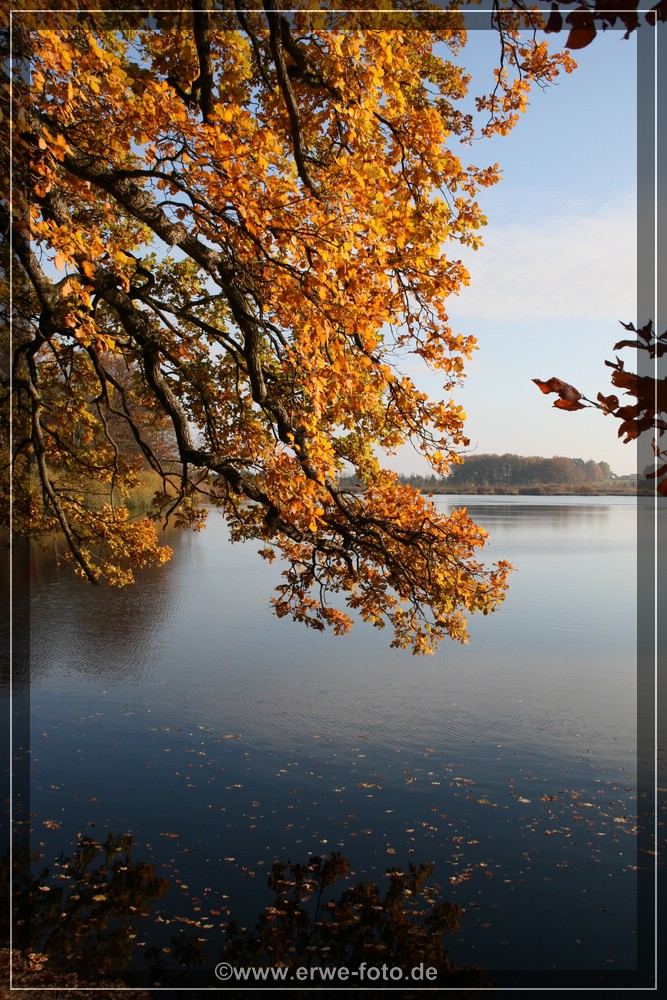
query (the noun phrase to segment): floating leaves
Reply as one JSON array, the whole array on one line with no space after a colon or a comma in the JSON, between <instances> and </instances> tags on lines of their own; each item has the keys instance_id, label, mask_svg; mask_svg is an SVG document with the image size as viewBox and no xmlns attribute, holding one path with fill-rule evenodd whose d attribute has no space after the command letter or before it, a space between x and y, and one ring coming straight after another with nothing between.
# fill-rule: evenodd
<instances>
[{"instance_id":1,"label":"floating leaves","mask_svg":"<svg viewBox=\"0 0 667 1000\"><path fill-rule=\"evenodd\" d=\"M602 901L611 904L621 877L629 884L637 870L621 856L634 860L630 838L635 838L634 789L624 774L616 784L609 771L598 768L592 781L586 775L595 764L587 755L576 777L551 762L540 766L506 741L505 763L479 777L472 757L465 757L457 747L400 750L379 758L372 740L363 746L344 747L322 735L314 752L307 736L308 749L285 747L260 756L256 747L225 739L223 728L185 727L171 729L172 754L158 765L180 780L188 774L217 777L216 790L187 798L197 808L214 808L216 816L179 811L179 834L166 821L153 857L178 888L178 902L166 901L160 919L168 925L205 933L224 924L223 894L234 900L253 889L251 879L260 887L276 856L295 857L298 850L320 854L330 844L353 856L363 878L389 856L398 866L423 857L434 858L446 889L466 910L477 906L482 923L494 906L503 905L511 893L542 886L563 895L576 877L589 886L590 870L596 866L604 886L608 870L616 877ZM98 820L104 805L94 806L85 795L80 801ZM505 923L503 933L516 945L516 929ZM496 735L491 735L486 748L493 760ZM511 851L517 844L529 848L514 859ZM152 739L162 748L163 728ZM225 894L210 887L224 885ZM589 732L576 738L590 741Z\"/></svg>"},{"instance_id":2,"label":"floating leaves","mask_svg":"<svg viewBox=\"0 0 667 1000\"><path fill-rule=\"evenodd\" d=\"M469 880L473 874L473 868L469 865L465 870L455 875L450 876L449 880L452 885L458 885Z\"/></svg>"}]
</instances>

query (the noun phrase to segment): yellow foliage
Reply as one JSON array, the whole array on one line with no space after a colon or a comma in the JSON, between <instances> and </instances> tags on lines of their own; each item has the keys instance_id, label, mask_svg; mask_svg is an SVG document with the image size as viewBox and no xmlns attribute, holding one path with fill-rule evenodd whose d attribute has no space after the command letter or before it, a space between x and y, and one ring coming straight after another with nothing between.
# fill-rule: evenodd
<instances>
[{"instance_id":1,"label":"yellow foliage","mask_svg":"<svg viewBox=\"0 0 667 1000\"><path fill-rule=\"evenodd\" d=\"M431 401L403 372L403 359L412 354L445 374L447 393L459 383L476 341L448 326L445 300L470 280L457 258L457 243L478 247L484 218L474 197L499 179L499 167L466 165L464 155L474 129L459 107L470 79L450 58L466 44L465 24L456 10L443 19L396 12L396 30L379 30L372 10L314 14L299 3L289 17L259 9L205 13L196 25L190 10L154 13L155 27L91 8L76 19L33 11L15 14L15 51L31 53L31 86L19 72L12 83L21 129L15 132L15 249L23 283L17 292L26 321L16 335L16 433L25 442L14 466L19 530L64 530L77 570L88 579L129 584L135 568L169 559L150 520L132 520L122 503L142 467L161 477L152 516L199 528L198 498L223 508L235 539L259 538L265 559L280 553L287 566L274 608L314 627L346 632L355 614L379 627L391 622L395 644L428 653L444 634L465 642L465 613L492 610L504 596L508 566L488 570L475 559L485 534L461 512L446 517L380 467L375 455L411 440L443 475L465 447L464 412L453 400ZM569 59L522 37L519 18L505 28L516 41L514 73L499 73L496 93L478 98L486 135L510 129L525 106L529 85L572 69ZM339 477L353 467L365 490L356 496L339 489ZM81 485L94 478L111 500L91 506ZM326 604L326 595L340 594L347 612ZM42 488L30 481L28 454L32 455Z\"/></svg>"}]
</instances>

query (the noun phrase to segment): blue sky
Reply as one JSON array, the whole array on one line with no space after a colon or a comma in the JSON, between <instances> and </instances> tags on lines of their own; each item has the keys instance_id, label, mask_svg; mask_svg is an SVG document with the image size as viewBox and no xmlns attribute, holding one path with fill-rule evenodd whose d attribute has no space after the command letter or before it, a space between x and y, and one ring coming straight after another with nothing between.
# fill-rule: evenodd
<instances>
[{"instance_id":1,"label":"blue sky","mask_svg":"<svg viewBox=\"0 0 667 1000\"><path fill-rule=\"evenodd\" d=\"M503 181L480 194L479 202L489 221L483 233L485 246L476 252L451 254L464 260L471 274L471 285L447 304L454 331L477 336L479 349L468 364L466 385L454 395L469 416L465 428L477 453L510 452L526 455L562 455L607 461L617 475L636 471L636 447L622 444L617 437L618 422L593 409L567 413L553 409L553 396L542 395L531 380L559 376L590 397L612 391L606 359L614 359L613 345L624 333L618 321L636 321L636 36L624 41L620 31L607 31L582 51L572 53L579 67L546 89L533 88L528 109L510 135L481 141L461 152L477 165L498 162L503 170ZM496 62L498 41L494 31L472 30L461 60L468 69L483 75L477 89L482 91ZM411 449L404 449L388 463L401 472L424 471L425 464ZM410 372L429 396L442 396L437 375ZM550 36L550 48L565 44L565 32ZM626 364L631 368L636 359L626 349Z\"/></svg>"}]
</instances>

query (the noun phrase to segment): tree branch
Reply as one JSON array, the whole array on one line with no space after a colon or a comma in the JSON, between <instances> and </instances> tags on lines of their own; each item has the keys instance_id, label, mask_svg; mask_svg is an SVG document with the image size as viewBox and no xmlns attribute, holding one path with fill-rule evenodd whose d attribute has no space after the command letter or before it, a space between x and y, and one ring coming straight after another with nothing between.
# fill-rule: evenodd
<instances>
[{"instance_id":1,"label":"tree branch","mask_svg":"<svg viewBox=\"0 0 667 1000\"><path fill-rule=\"evenodd\" d=\"M296 165L298 174L304 184L316 198L320 197L319 190L310 176L306 163L306 157L303 140L300 117L284 58L282 36L284 30L290 30L275 0L264 0L264 7L269 25L269 43L276 71L279 86L286 104L291 127L290 132Z\"/></svg>"},{"instance_id":2,"label":"tree branch","mask_svg":"<svg viewBox=\"0 0 667 1000\"><path fill-rule=\"evenodd\" d=\"M200 71L197 83L199 91L199 100L203 121L207 123L212 113L213 103L213 67L211 53L209 33L210 17L210 9L208 0L192 0L195 43L199 62ZM193 83L193 95L196 87Z\"/></svg>"}]
</instances>

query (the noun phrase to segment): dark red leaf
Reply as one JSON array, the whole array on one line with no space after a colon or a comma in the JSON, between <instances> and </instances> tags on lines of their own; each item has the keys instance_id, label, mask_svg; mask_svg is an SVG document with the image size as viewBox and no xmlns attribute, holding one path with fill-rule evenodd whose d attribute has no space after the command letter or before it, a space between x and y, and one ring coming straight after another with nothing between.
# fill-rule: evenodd
<instances>
[{"instance_id":1,"label":"dark red leaf","mask_svg":"<svg viewBox=\"0 0 667 1000\"><path fill-rule=\"evenodd\" d=\"M619 426L618 437L623 437L623 443L628 443L631 441L636 439L639 435L639 429L637 424L625 422Z\"/></svg>"},{"instance_id":2,"label":"dark red leaf","mask_svg":"<svg viewBox=\"0 0 667 1000\"><path fill-rule=\"evenodd\" d=\"M618 397L614 395L605 396L601 393L597 393L597 398L600 403L602 408L605 413L612 413L618 407L619 403Z\"/></svg>"},{"instance_id":3,"label":"dark red leaf","mask_svg":"<svg viewBox=\"0 0 667 1000\"><path fill-rule=\"evenodd\" d=\"M574 403L581 398L582 394L573 386L556 377L553 377L546 381L542 381L536 378L532 380L540 389L545 394L556 392L563 400ZM553 404L558 406L558 403Z\"/></svg>"},{"instance_id":4,"label":"dark red leaf","mask_svg":"<svg viewBox=\"0 0 667 1000\"><path fill-rule=\"evenodd\" d=\"M662 22L667 21L667 0L659 0L659 1L646 16L646 20L650 24L655 26L656 20Z\"/></svg>"},{"instance_id":5,"label":"dark red leaf","mask_svg":"<svg viewBox=\"0 0 667 1000\"><path fill-rule=\"evenodd\" d=\"M640 407L637 403L619 408L616 415L621 419L626 420L635 420L640 412Z\"/></svg>"},{"instance_id":6,"label":"dark red leaf","mask_svg":"<svg viewBox=\"0 0 667 1000\"><path fill-rule=\"evenodd\" d=\"M667 378L656 380L654 398L658 410L663 413L667 412Z\"/></svg>"},{"instance_id":7,"label":"dark red leaf","mask_svg":"<svg viewBox=\"0 0 667 1000\"><path fill-rule=\"evenodd\" d=\"M558 32L562 29L563 19L558 7L554 2L551 7L551 12L544 29L545 33L553 33Z\"/></svg>"},{"instance_id":8,"label":"dark red leaf","mask_svg":"<svg viewBox=\"0 0 667 1000\"><path fill-rule=\"evenodd\" d=\"M625 347L634 347L638 349L646 349L646 344L645 344L638 340L621 340L614 345L613 349L616 350L622 349Z\"/></svg>"},{"instance_id":9,"label":"dark red leaf","mask_svg":"<svg viewBox=\"0 0 667 1000\"><path fill-rule=\"evenodd\" d=\"M630 11L626 10L621 12L619 16L626 29L626 33L623 37L624 39L628 39L634 30L638 29L639 23L639 18L636 11Z\"/></svg>"},{"instance_id":10,"label":"dark red leaf","mask_svg":"<svg viewBox=\"0 0 667 1000\"><path fill-rule=\"evenodd\" d=\"M542 381L538 379L534 379L532 380L540 389L545 394L558 391L558 384L560 380L556 378L552 378L547 381Z\"/></svg>"},{"instance_id":11,"label":"dark red leaf","mask_svg":"<svg viewBox=\"0 0 667 1000\"><path fill-rule=\"evenodd\" d=\"M592 13L587 6L583 5L572 12L566 18L567 23L572 26L566 42L566 47L573 49L579 49L585 47L592 42L596 34L596 27L594 18Z\"/></svg>"},{"instance_id":12,"label":"dark red leaf","mask_svg":"<svg viewBox=\"0 0 667 1000\"><path fill-rule=\"evenodd\" d=\"M554 407L569 411L585 408L585 404L579 402L581 395L577 389L571 385L556 377L553 377L548 380L544 381L537 379L533 379L534 383L538 386L543 393L547 394L555 391L561 397L553 403Z\"/></svg>"},{"instance_id":13,"label":"dark red leaf","mask_svg":"<svg viewBox=\"0 0 667 1000\"><path fill-rule=\"evenodd\" d=\"M566 43L566 47L574 50L581 49L589 45L594 39L596 35L596 28L591 18L590 26L580 26L570 29Z\"/></svg>"},{"instance_id":14,"label":"dark red leaf","mask_svg":"<svg viewBox=\"0 0 667 1000\"><path fill-rule=\"evenodd\" d=\"M618 388L624 389L632 394L637 395L638 379L637 375L633 373L624 371L619 367L612 376L612 384Z\"/></svg>"},{"instance_id":15,"label":"dark red leaf","mask_svg":"<svg viewBox=\"0 0 667 1000\"><path fill-rule=\"evenodd\" d=\"M651 479L660 479L667 475L667 464L663 464L661 467L657 467L651 472L646 474L646 478Z\"/></svg>"},{"instance_id":16,"label":"dark red leaf","mask_svg":"<svg viewBox=\"0 0 667 1000\"><path fill-rule=\"evenodd\" d=\"M585 404L580 403L575 400L571 400L560 398L553 403L554 407L565 410L571 411L585 408Z\"/></svg>"}]
</instances>

